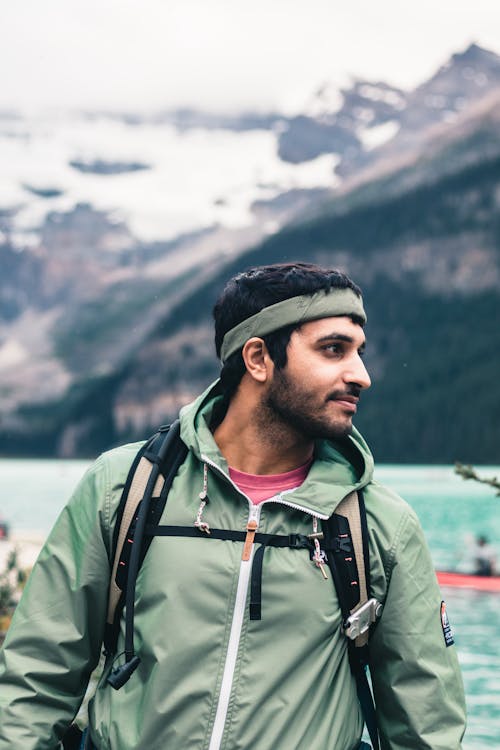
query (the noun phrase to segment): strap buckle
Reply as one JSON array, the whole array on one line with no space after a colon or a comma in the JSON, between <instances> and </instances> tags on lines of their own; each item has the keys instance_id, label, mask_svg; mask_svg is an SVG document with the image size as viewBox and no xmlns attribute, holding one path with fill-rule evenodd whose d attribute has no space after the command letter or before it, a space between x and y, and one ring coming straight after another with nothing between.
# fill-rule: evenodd
<instances>
[{"instance_id":1,"label":"strap buckle","mask_svg":"<svg viewBox=\"0 0 500 750\"><path fill-rule=\"evenodd\" d=\"M353 640L367 631L372 623L376 622L382 611L383 606L376 598L371 598L351 614L346 620L344 624L344 631L346 636Z\"/></svg>"},{"instance_id":2,"label":"strap buckle","mask_svg":"<svg viewBox=\"0 0 500 750\"><path fill-rule=\"evenodd\" d=\"M302 549L307 548L308 550L311 546L311 543L306 535L293 533L289 535L289 547L292 549Z\"/></svg>"}]
</instances>

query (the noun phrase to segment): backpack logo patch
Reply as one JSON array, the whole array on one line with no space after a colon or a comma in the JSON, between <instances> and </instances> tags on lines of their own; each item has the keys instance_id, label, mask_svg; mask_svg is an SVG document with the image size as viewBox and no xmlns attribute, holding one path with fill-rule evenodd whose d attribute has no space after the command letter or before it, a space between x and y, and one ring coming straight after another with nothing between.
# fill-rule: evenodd
<instances>
[{"instance_id":1,"label":"backpack logo patch","mask_svg":"<svg viewBox=\"0 0 500 750\"><path fill-rule=\"evenodd\" d=\"M448 647L454 644L454 636L448 616L446 608L446 604L444 600L442 600L440 608L440 615L442 628L446 647Z\"/></svg>"}]
</instances>

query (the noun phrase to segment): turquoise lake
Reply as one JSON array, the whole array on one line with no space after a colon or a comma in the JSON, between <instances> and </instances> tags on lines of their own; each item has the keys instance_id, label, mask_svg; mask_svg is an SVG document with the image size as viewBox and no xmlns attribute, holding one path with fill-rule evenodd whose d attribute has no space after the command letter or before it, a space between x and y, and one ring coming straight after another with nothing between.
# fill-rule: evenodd
<instances>
[{"instance_id":1,"label":"turquoise lake","mask_svg":"<svg viewBox=\"0 0 500 750\"><path fill-rule=\"evenodd\" d=\"M409 502L419 515L437 568L467 570L471 563L471 541L475 534L486 534L495 546L500 559L500 500L491 488L458 478L450 467L430 466L378 466L376 478L396 491ZM469 716L468 729L464 743L465 750L483 750L500 747L500 594L450 589L442 589L447 603L465 683ZM0 460L0 515L16 530L39 530L44 533L48 532L68 496L89 463L84 461L34 460ZM484 476L500 476L499 467L480 467L480 474Z\"/></svg>"}]
</instances>

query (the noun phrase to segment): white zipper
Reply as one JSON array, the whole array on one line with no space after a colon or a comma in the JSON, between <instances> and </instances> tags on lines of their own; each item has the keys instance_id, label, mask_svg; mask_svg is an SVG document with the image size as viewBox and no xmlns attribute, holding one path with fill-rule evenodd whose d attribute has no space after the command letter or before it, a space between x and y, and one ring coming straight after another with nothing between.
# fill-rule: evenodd
<instances>
[{"instance_id":1,"label":"white zipper","mask_svg":"<svg viewBox=\"0 0 500 750\"><path fill-rule=\"evenodd\" d=\"M261 506L271 502L279 503L300 511L323 520L327 520L330 516L327 514L322 514L309 508L284 500L283 496L294 491L295 487L291 489L284 490L278 494L258 504ZM202 453L201 459L221 474L234 488L238 493L246 498L250 506L254 505L251 501L232 480L229 475L224 472L216 463L203 454Z\"/></svg>"},{"instance_id":2,"label":"white zipper","mask_svg":"<svg viewBox=\"0 0 500 750\"><path fill-rule=\"evenodd\" d=\"M210 743L209 750L219 750L223 736L238 653L245 609L254 551L253 543L249 559L241 561L236 597L233 613L231 628L219 697ZM253 520L258 524L260 517L260 506L252 504L249 510L248 524Z\"/></svg>"},{"instance_id":3,"label":"white zipper","mask_svg":"<svg viewBox=\"0 0 500 750\"><path fill-rule=\"evenodd\" d=\"M216 713L209 746L209 750L219 750L222 741L226 720L239 647L252 564L254 551L253 544L250 555L248 560L241 560L235 603L233 613L230 633ZM237 486L228 475L214 462L206 456L202 454L201 459L213 468L229 482L239 494L245 497L249 506L249 513L247 525L252 521L259 523L261 510L260 505L254 505L250 499Z\"/></svg>"},{"instance_id":4,"label":"white zipper","mask_svg":"<svg viewBox=\"0 0 500 750\"><path fill-rule=\"evenodd\" d=\"M219 750L223 737L240 641L254 552L254 544L252 544L251 552L248 558L241 560L236 596L226 657L217 708L208 750ZM252 521L256 522L255 531L259 524L262 505L271 502L276 502L304 512L322 519L328 519L327 515L312 512L310 509L283 500L283 495L294 490L285 491L257 505L253 504L248 496L243 493L226 473L214 462L203 454L201 459L218 472L235 488L238 493L246 498L249 504L249 512L247 528Z\"/></svg>"},{"instance_id":5,"label":"white zipper","mask_svg":"<svg viewBox=\"0 0 500 750\"><path fill-rule=\"evenodd\" d=\"M283 499L283 495L293 492L295 488L283 491L277 495L267 499L259 505L264 505L271 502L278 503L303 512L313 517L316 517L323 520L327 520L330 516L317 512L294 503L289 502Z\"/></svg>"}]
</instances>

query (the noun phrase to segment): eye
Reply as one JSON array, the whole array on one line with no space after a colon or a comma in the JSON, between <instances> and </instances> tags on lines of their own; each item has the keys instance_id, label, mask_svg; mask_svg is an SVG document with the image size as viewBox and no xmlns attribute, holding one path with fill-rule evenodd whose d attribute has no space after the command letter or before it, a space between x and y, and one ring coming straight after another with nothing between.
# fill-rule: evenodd
<instances>
[{"instance_id":1,"label":"eye","mask_svg":"<svg viewBox=\"0 0 500 750\"><path fill-rule=\"evenodd\" d=\"M323 345L322 350L329 354L339 355L342 354L343 350L343 345L339 343L330 343L332 344Z\"/></svg>"}]
</instances>

